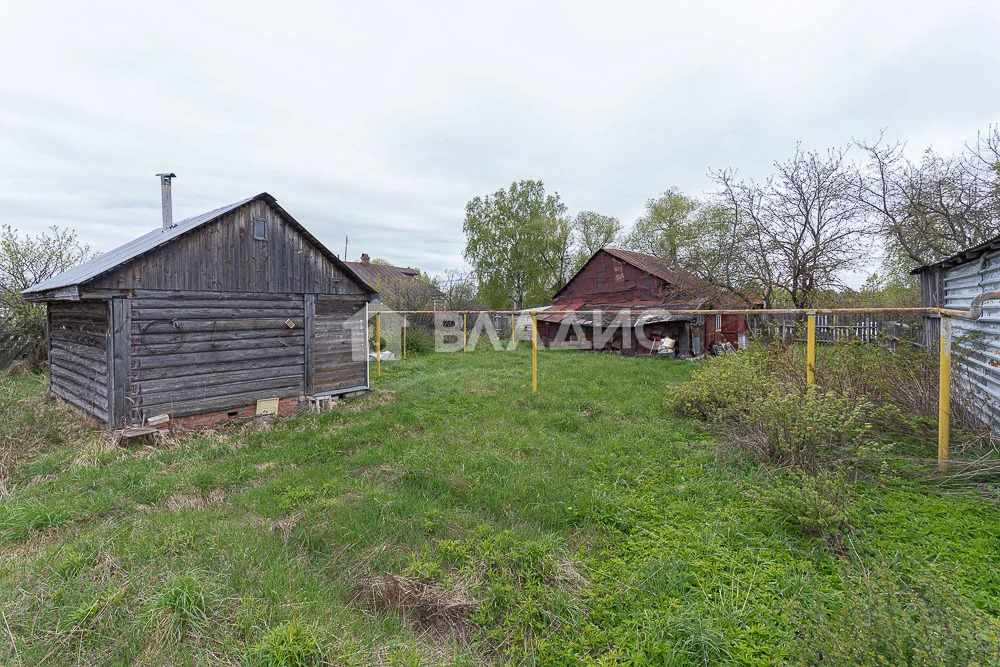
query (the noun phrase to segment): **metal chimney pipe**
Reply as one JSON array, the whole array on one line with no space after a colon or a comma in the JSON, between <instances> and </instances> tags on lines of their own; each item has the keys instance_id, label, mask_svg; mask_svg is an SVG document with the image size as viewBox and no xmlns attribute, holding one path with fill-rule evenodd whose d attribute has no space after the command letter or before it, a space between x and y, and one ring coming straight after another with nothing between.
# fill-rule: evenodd
<instances>
[{"instance_id":1,"label":"metal chimney pipe","mask_svg":"<svg viewBox=\"0 0 1000 667\"><path fill-rule=\"evenodd\" d=\"M167 231L173 227L172 214L171 179L177 176L173 173L160 173L156 175L160 178L161 186L162 218L162 227L163 231Z\"/></svg>"}]
</instances>

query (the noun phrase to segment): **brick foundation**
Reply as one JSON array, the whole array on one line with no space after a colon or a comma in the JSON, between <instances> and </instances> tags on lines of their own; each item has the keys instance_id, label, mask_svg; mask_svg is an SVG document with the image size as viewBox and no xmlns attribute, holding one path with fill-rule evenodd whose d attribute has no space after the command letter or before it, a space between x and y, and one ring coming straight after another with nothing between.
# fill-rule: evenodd
<instances>
[{"instance_id":1,"label":"brick foundation","mask_svg":"<svg viewBox=\"0 0 1000 667\"><path fill-rule=\"evenodd\" d=\"M246 420L256 416L256 403L231 409L177 417L173 417L167 422L157 427L163 429L197 430L216 427L224 424ZM308 407L308 402L304 401L300 403L299 397L292 397L279 399L278 412L279 417L292 417Z\"/></svg>"}]
</instances>

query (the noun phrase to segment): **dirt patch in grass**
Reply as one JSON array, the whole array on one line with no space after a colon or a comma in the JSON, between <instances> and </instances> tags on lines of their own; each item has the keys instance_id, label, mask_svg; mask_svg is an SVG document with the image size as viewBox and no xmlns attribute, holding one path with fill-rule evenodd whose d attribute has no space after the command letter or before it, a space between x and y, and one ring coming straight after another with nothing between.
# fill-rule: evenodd
<instances>
[{"instance_id":1,"label":"dirt patch in grass","mask_svg":"<svg viewBox=\"0 0 1000 667\"><path fill-rule=\"evenodd\" d=\"M298 517L293 516L271 522L270 527L270 532L273 534L280 534L283 540L287 541L298 522Z\"/></svg>"},{"instance_id":2,"label":"dirt patch in grass","mask_svg":"<svg viewBox=\"0 0 1000 667\"><path fill-rule=\"evenodd\" d=\"M402 478L407 472L404 466L396 464L383 464L366 469L362 474L363 477L381 483L392 483Z\"/></svg>"},{"instance_id":3,"label":"dirt patch in grass","mask_svg":"<svg viewBox=\"0 0 1000 667\"><path fill-rule=\"evenodd\" d=\"M359 604L378 613L400 613L423 632L453 632L457 638L467 637L471 625L470 617L481 605L464 586L446 590L436 585L397 575L386 573L373 577L360 579L352 591L351 601Z\"/></svg>"}]
</instances>

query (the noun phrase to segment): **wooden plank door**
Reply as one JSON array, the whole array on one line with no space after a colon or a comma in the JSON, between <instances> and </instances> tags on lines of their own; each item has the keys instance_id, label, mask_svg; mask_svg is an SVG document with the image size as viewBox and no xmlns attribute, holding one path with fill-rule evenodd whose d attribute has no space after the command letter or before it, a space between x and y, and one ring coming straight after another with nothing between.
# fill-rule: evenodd
<instances>
[{"instance_id":1,"label":"wooden plank door","mask_svg":"<svg viewBox=\"0 0 1000 667\"><path fill-rule=\"evenodd\" d=\"M367 323L364 319L365 304L336 301L324 301L321 296L316 302L313 385L315 394L340 390L367 387Z\"/></svg>"}]
</instances>

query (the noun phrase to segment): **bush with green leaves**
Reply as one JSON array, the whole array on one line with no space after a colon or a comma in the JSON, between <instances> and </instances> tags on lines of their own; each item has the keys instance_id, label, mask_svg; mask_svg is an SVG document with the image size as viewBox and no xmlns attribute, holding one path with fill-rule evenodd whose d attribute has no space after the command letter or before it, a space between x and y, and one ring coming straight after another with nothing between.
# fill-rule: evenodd
<instances>
[{"instance_id":1,"label":"bush with green leaves","mask_svg":"<svg viewBox=\"0 0 1000 667\"><path fill-rule=\"evenodd\" d=\"M767 488L756 493L757 498L766 506L775 511L783 518L794 522L806 535L823 538L827 546L835 552L842 553L844 539L851 529L850 510L855 499L856 481L848 471L838 467L832 470L820 470L813 474L801 471L792 471Z\"/></svg>"},{"instance_id":2,"label":"bush with green leaves","mask_svg":"<svg viewBox=\"0 0 1000 667\"><path fill-rule=\"evenodd\" d=\"M799 663L807 664L894 666L899 665L1000 665L1000 622L987 612L978 609L946 580L929 574L908 575L909 581L894 573L883 563L865 571L854 579L843 581L843 593L814 598L800 613L799 624L801 628L795 648Z\"/></svg>"},{"instance_id":3,"label":"bush with green leaves","mask_svg":"<svg viewBox=\"0 0 1000 667\"><path fill-rule=\"evenodd\" d=\"M866 399L849 397L825 391L814 385L801 394L778 386L746 407L739 444L758 457L770 462L815 470L824 457L841 454L845 448L866 444L871 439L873 407Z\"/></svg>"},{"instance_id":4,"label":"bush with green leaves","mask_svg":"<svg viewBox=\"0 0 1000 667\"><path fill-rule=\"evenodd\" d=\"M755 402L775 389L781 384L776 372L783 360L780 351L775 348L755 344L737 354L708 360L697 370L689 381L672 388L668 396L668 405L675 413L705 421L719 423L746 418Z\"/></svg>"},{"instance_id":5,"label":"bush with green leaves","mask_svg":"<svg viewBox=\"0 0 1000 667\"><path fill-rule=\"evenodd\" d=\"M408 354L416 353L418 354L423 353L432 352L434 348L434 340L432 335L426 331L422 329L414 327L407 327L406 334L406 349Z\"/></svg>"}]
</instances>

